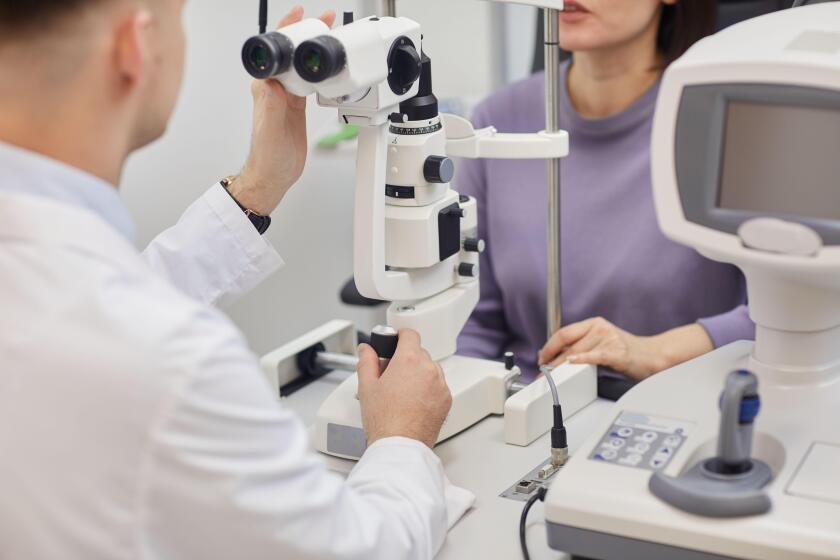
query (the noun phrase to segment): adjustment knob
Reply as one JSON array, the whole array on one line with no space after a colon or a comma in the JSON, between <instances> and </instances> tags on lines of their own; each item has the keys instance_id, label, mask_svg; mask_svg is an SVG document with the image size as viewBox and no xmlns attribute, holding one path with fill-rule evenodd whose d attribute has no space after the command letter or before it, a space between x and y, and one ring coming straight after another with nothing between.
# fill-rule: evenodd
<instances>
[{"instance_id":1,"label":"adjustment knob","mask_svg":"<svg viewBox=\"0 0 840 560\"><path fill-rule=\"evenodd\" d=\"M391 359L394 355L396 351L398 343L398 333L394 328L386 326L377 326L372 330L370 343L371 347L375 350L380 359Z\"/></svg>"},{"instance_id":2,"label":"adjustment knob","mask_svg":"<svg viewBox=\"0 0 840 560\"><path fill-rule=\"evenodd\" d=\"M506 370L510 371L514 369L515 365L515 356L513 352L508 351L504 355L504 365Z\"/></svg>"},{"instance_id":3,"label":"adjustment knob","mask_svg":"<svg viewBox=\"0 0 840 560\"><path fill-rule=\"evenodd\" d=\"M430 183L448 183L453 179L455 172L455 167L454 163L450 158L441 156L429 156L425 161L423 170L426 181Z\"/></svg>"},{"instance_id":4,"label":"adjustment knob","mask_svg":"<svg viewBox=\"0 0 840 560\"><path fill-rule=\"evenodd\" d=\"M478 266L474 264L470 263L462 263L459 265L458 272L459 276L463 277L474 278L478 276Z\"/></svg>"},{"instance_id":5,"label":"adjustment knob","mask_svg":"<svg viewBox=\"0 0 840 560\"><path fill-rule=\"evenodd\" d=\"M419 78L421 73L421 58L415 46L411 40L406 37L400 37L393 45L389 54L388 61L389 71L388 82L391 89L395 94L400 95L407 93Z\"/></svg>"},{"instance_id":6,"label":"adjustment knob","mask_svg":"<svg viewBox=\"0 0 840 560\"><path fill-rule=\"evenodd\" d=\"M465 238L463 245L464 250L468 252L478 253L482 253L485 251L486 245L484 240L475 238Z\"/></svg>"},{"instance_id":7,"label":"adjustment knob","mask_svg":"<svg viewBox=\"0 0 840 560\"><path fill-rule=\"evenodd\" d=\"M461 219L465 217L466 214L464 209L460 207L453 206L442 211L441 213L447 215L452 216L456 216Z\"/></svg>"}]
</instances>

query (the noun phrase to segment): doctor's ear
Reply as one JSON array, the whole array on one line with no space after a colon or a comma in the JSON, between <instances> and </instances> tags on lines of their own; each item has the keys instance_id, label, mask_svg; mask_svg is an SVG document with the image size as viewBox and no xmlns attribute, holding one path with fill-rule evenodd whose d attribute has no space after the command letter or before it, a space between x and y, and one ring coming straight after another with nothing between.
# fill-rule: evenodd
<instances>
[{"instance_id":1,"label":"doctor's ear","mask_svg":"<svg viewBox=\"0 0 840 560\"><path fill-rule=\"evenodd\" d=\"M129 14L115 29L113 35L113 62L120 80L120 85L129 89L133 88L147 79L154 56L151 42L152 38L150 31L153 24L153 16L148 10L138 10Z\"/></svg>"}]
</instances>

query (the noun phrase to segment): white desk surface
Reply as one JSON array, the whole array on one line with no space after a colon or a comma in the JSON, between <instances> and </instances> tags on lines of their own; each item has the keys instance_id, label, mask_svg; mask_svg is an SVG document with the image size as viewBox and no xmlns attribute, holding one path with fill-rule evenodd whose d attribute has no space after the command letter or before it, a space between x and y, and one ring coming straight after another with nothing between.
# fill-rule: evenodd
<instances>
[{"instance_id":1,"label":"white desk surface","mask_svg":"<svg viewBox=\"0 0 840 560\"><path fill-rule=\"evenodd\" d=\"M474 508L451 530L437 560L461 560L472 558L511 560L521 558L518 530L520 517L524 503L499 497L499 494L549 457L549 435L546 434L527 447L505 445L503 435L504 423L502 417L492 416L436 447L435 452L439 456L452 483L472 491L478 497ZM300 415L306 424L311 426L321 402L350 374L343 372L334 372L284 400L282 404ZM609 413L612 402L598 400L566 421L571 454L595 431L599 422ZM535 560L569 558L550 549L547 545L542 503L536 503L530 512L527 535L531 557ZM351 470L355 462L325 456L331 469L345 475Z\"/></svg>"}]
</instances>

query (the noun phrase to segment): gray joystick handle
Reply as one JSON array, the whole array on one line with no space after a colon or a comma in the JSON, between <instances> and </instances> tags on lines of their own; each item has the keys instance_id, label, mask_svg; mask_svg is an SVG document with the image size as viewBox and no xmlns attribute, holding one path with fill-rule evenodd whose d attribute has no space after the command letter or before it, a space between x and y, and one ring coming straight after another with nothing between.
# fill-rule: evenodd
<instances>
[{"instance_id":1,"label":"gray joystick handle","mask_svg":"<svg viewBox=\"0 0 840 560\"><path fill-rule=\"evenodd\" d=\"M758 394L758 380L754 374L746 370L738 370L729 374L720 400L721 420L719 429L717 458L726 470L736 470L749 467L751 459L754 421L760 409L760 400Z\"/></svg>"},{"instance_id":2,"label":"gray joystick handle","mask_svg":"<svg viewBox=\"0 0 840 560\"><path fill-rule=\"evenodd\" d=\"M397 349L398 341L398 334L397 330L391 327L383 326L377 326L372 331L370 344L376 352L380 359L392 359Z\"/></svg>"}]
</instances>

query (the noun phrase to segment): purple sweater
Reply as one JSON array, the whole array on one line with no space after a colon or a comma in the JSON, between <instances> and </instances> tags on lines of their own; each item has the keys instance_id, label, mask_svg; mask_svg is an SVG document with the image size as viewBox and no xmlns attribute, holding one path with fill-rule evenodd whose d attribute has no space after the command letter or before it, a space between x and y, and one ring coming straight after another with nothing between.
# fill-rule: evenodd
<instances>
[{"instance_id":1,"label":"purple sweater","mask_svg":"<svg viewBox=\"0 0 840 560\"><path fill-rule=\"evenodd\" d=\"M561 106L562 127L570 132L570 155L562 161L561 262L563 321L566 325L599 315L636 335L652 335L697 321L705 327L717 347L742 339L754 339L755 328L747 313L745 281L738 268L708 260L693 250L667 240L658 227L652 196L650 164L650 141L658 84L628 109L605 119L584 119L574 110L565 94ZM546 340L546 164L540 160L461 160L455 184L458 191L478 198L481 236L487 241L487 250L481 257L481 302L459 338L459 354L496 359L506 351L514 351L527 379L536 374L537 353ZM477 107L473 119L477 128L493 124L500 132L531 132L544 129L544 74L539 74L496 93ZM561 80L565 85L565 66Z\"/></svg>"}]
</instances>

